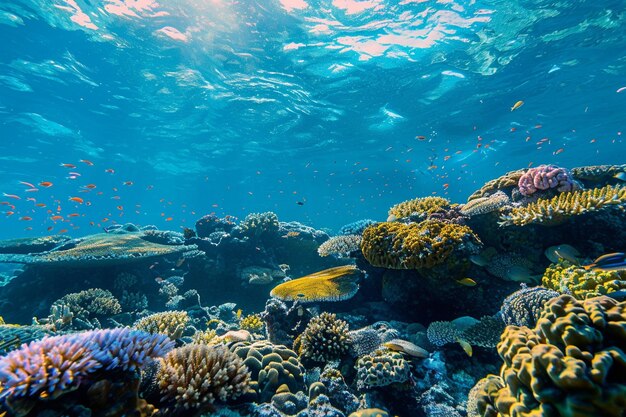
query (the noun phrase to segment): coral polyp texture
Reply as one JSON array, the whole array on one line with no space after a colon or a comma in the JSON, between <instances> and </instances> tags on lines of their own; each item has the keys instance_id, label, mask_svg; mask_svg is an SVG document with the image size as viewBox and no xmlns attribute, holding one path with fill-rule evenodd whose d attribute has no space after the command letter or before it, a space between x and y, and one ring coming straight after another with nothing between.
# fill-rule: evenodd
<instances>
[{"instance_id":1,"label":"coral polyp texture","mask_svg":"<svg viewBox=\"0 0 626 417\"><path fill-rule=\"evenodd\" d=\"M242 318L240 321L239 325L241 329L249 331L253 333L259 333L263 330L264 326L264 322L261 320L260 316L256 314L252 314Z\"/></svg>"},{"instance_id":2,"label":"coral polyp texture","mask_svg":"<svg viewBox=\"0 0 626 417\"><path fill-rule=\"evenodd\" d=\"M608 185L603 187L562 193L550 199L540 199L523 206L513 208L510 213L501 215L499 225L504 226L524 226L529 224L558 225L573 217L613 207L618 207L626 205L626 188L618 185Z\"/></svg>"},{"instance_id":3,"label":"coral polyp texture","mask_svg":"<svg viewBox=\"0 0 626 417\"><path fill-rule=\"evenodd\" d=\"M224 346L215 346L211 347L204 344L190 344L170 351L164 358L159 359L159 368L155 377L162 396L161 402L175 413L182 414L183 412L200 413L214 410L215 402L224 403L235 399L247 391L250 378L250 373L241 358Z\"/></svg>"},{"instance_id":4,"label":"coral polyp texture","mask_svg":"<svg viewBox=\"0 0 626 417\"><path fill-rule=\"evenodd\" d=\"M626 302L620 302L605 296L580 301L568 295L562 295L547 302L535 328L507 326L497 350L503 360L499 379L489 376L492 381L480 382L483 387L474 392L474 402L479 405L476 415L501 417L524 416L623 417L626 406L626 335Z\"/></svg>"},{"instance_id":5,"label":"coral polyp texture","mask_svg":"<svg viewBox=\"0 0 626 417\"><path fill-rule=\"evenodd\" d=\"M270 295L284 301L316 302L323 301L338 301L350 299L355 295L359 288L358 283L362 273L358 268L353 265L346 265L320 271L306 276L288 281L278 285L271 291Z\"/></svg>"},{"instance_id":6,"label":"coral polyp texture","mask_svg":"<svg viewBox=\"0 0 626 417\"><path fill-rule=\"evenodd\" d=\"M495 179L489 181L482 187L471 195L468 199L468 201L494 194L495 192L512 188L517 187L519 180L526 171L526 169L519 169L521 170L510 171Z\"/></svg>"},{"instance_id":7,"label":"coral polyp texture","mask_svg":"<svg viewBox=\"0 0 626 417\"><path fill-rule=\"evenodd\" d=\"M181 337L189 320L188 312L184 311L166 311L164 312L155 313L142 318L133 324L134 328L154 334L163 334L173 339L177 339Z\"/></svg>"},{"instance_id":8,"label":"coral polyp texture","mask_svg":"<svg viewBox=\"0 0 626 417\"><path fill-rule=\"evenodd\" d=\"M510 199L503 191L498 191L490 195L470 200L462 206L460 212L464 215L469 217L486 214L497 211L506 206L510 203Z\"/></svg>"},{"instance_id":9,"label":"coral polyp texture","mask_svg":"<svg viewBox=\"0 0 626 417\"><path fill-rule=\"evenodd\" d=\"M539 286L535 287L528 287L523 285L521 289L516 291L505 298L500 309L500 314L503 320L506 325L512 325L534 327L546 302L560 295L560 293L551 289Z\"/></svg>"},{"instance_id":10,"label":"coral polyp texture","mask_svg":"<svg viewBox=\"0 0 626 417\"><path fill-rule=\"evenodd\" d=\"M393 221L406 218L417 221L425 220L428 216L434 213L447 210L451 208L451 204L449 200L441 197L423 197L399 203L389 209L388 216L388 221Z\"/></svg>"},{"instance_id":11,"label":"coral polyp texture","mask_svg":"<svg viewBox=\"0 0 626 417\"><path fill-rule=\"evenodd\" d=\"M49 337L23 345L20 349L11 352L0 358L0 380L2 387L0 398L11 407L11 401L18 399L54 399L74 390L87 381L97 381L99 373L111 371L135 371L143 366L149 359L163 355L173 347L173 343L164 335L151 335L145 332L122 328L117 328Z\"/></svg>"},{"instance_id":12,"label":"coral polyp texture","mask_svg":"<svg viewBox=\"0 0 626 417\"><path fill-rule=\"evenodd\" d=\"M622 164L620 165L598 165L577 167L572 169L571 170L572 175L577 179L584 181L594 182L595 183L609 181L615 181L615 177L626 172L626 164Z\"/></svg>"},{"instance_id":13,"label":"coral polyp texture","mask_svg":"<svg viewBox=\"0 0 626 417\"><path fill-rule=\"evenodd\" d=\"M339 233L341 235L361 235L365 228L377 222L371 219L363 219L345 225L340 228Z\"/></svg>"},{"instance_id":14,"label":"coral polyp texture","mask_svg":"<svg viewBox=\"0 0 626 417\"><path fill-rule=\"evenodd\" d=\"M626 290L626 269L616 270L586 269L580 266L572 264L565 260L561 260L555 264L551 264L546 270L542 279L542 284L546 287L562 293L566 293L571 295L578 299L584 299L602 295L609 295L614 292L622 290Z\"/></svg>"},{"instance_id":15,"label":"coral polyp texture","mask_svg":"<svg viewBox=\"0 0 626 417\"><path fill-rule=\"evenodd\" d=\"M121 313L122 309L119 301L113 295L110 291L98 288L93 288L75 293L70 293L57 300L53 305L67 305L74 317L87 318L91 315L113 315Z\"/></svg>"},{"instance_id":16,"label":"coral polyp texture","mask_svg":"<svg viewBox=\"0 0 626 417\"><path fill-rule=\"evenodd\" d=\"M355 366L357 371L357 387L360 389L367 389L377 387L381 387L396 383L403 383L408 381L410 373L410 364L401 353L385 350L377 350L372 353L360 357L357 361Z\"/></svg>"},{"instance_id":17,"label":"coral polyp texture","mask_svg":"<svg viewBox=\"0 0 626 417\"><path fill-rule=\"evenodd\" d=\"M349 257L350 253L357 251L360 251L360 244L362 239L360 235L341 235L333 237L320 245L318 249L318 254L323 257L333 255L340 257Z\"/></svg>"},{"instance_id":18,"label":"coral polyp texture","mask_svg":"<svg viewBox=\"0 0 626 417\"><path fill-rule=\"evenodd\" d=\"M324 312L310 321L305 330L294 343L294 347L300 357L313 362L324 363L345 357L349 352L351 345L351 340L349 336L349 328L346 322L337 318L335 314Z\"/></svg>"},{"instance_id":19,"label":"coral polyp texture","mask_svg":"<svg viewBox=\"0 0 626 417\"><path fill-rule=\"evenodd\" d=\"M529 169L521 176L518 182L518 188L521 194L525 196L530 196L539 191L543 191L551 189L555 189L560 192L567 192L576 190L582 187L573 179L572 175L567 169L551 165L541 165Z\"/></svg>"},{"instance_id":20,"label":"coral polyp texture","mask_svg":"<svg viewBox=\"0 0 626 417\"><path fill-rule=\"evenodd\" d=\"M105 233L93 235L67 242L47 252L23 255L17 254L0 254L0 262L19 263L37 265L47 265L81 267L93 267L120 264L196 250L198 246L192 245L166 245L152 242L146 239L142 232L121 234Z\"/></svg>"},{"instance_id":21,"label":"coral polyp texture","mask_svg":"<svg viewBox=\"0 0 626 417\"><path fill-rule=\"evenodd\" d=\"M374 266L395 269L410 269L431 268L437 265L444 263L451 254L456 251L465 251L472 254L482 243L469 227L462 225L434 220L427 220L422 222L408 224L393 222L385 222L370 226L364 231L361 249L368 262Z\"/></svg>"},{"instance_id":22,"label":"coral polyp texture","mask_svg":"<svg viewBox=\"0 0 626 417\"><path fill-rule=\"evenodd\" d=\"M242 235L252 237L256 237L269 236L278 234L279 228L279 223L277 215L272 212L266 212L262 213L254 213L248 214L238 226Z\"/></svg>"}]
</instances>

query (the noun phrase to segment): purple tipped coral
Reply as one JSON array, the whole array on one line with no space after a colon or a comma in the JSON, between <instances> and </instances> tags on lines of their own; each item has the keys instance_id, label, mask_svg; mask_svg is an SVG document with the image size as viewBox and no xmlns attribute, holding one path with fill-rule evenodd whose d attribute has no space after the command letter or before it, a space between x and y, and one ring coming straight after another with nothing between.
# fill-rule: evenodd
<instances>
[{"instance_id":1,"label":"purple tipped coral","mask_svg":"<svg viewBox=\"0 0 626 417\"><path fill-rule=\"evenodd\" d=\"M98 371L109 370L134 371L142 366L148 358L162 356L173 348L173 342L163 335L152 335L145 332L123 328L117 328L50 337L32 342L0 358L0 383L4 389L0 393L1 400L23 397L38 398L56 398L79 387L82 382L92 379L92 374Z\"/></svg>"},{"instance_id":2,"label":"purple tipped coral","mask_svg":"<svg viewBox=\"0 0 626 417\"><path fill-rule=\"evenodd\" d=\"M521 194L528 197L538 191L555 188L560 192L564 192L573 191L581 188L567 169L551 165L540 165L526 171L520 178L518 182L518 187Z\"/></svg>"}]
</instances>

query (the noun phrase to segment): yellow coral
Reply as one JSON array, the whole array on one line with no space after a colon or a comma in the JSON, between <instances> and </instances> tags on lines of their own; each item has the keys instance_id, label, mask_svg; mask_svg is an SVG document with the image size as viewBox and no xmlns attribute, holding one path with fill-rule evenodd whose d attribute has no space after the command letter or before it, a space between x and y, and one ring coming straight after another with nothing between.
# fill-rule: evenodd
<instances>
[{"instance_id":1,"label":"yellow coral","mask_svg":"<svg viewBox=\"0 0 626 417\"><path fill-rule=\"evenodd\" d=\"M427 220L420 223L413 223L409 224L390 222L381 223L370 226L364 231L361 249L366 259L374 266L395 269L410 269L431 268L444 262L457 249L472 243L477 246L482 243L469 227L462 225L432 220Z\"/></svg>"},{"instance_id":2,"label":"yellow coral","mask_svg":"<svg viewBox=\"0 0 626 417\"><path fill-rule=\"evenodd\" d=\"M626 187L608 185L604 187L585 190L579 190L571 192L564 192L550 199L540 199L525 206L512 209L510 213L501 215L499 225L504 226L516 225L521 226L533 223L548 225L556 225L562 223L572 217L614 206L621 206L626 205Z\"/></svg>"},{"instance_id":3,"label":"yellow coral","mask_svg":"<svg viewBox=\"0 0 626 417\"><path fill-rule=\"evenodd\" d=\"M241 329L250 331L252 333L259 333L263 330L264 324L259 315L257 314L251 314L241 319L239 324Z\"/></svg>"},{"instance_id":4,"label":"yellow coral","mask_svg":"<svg viewBox=\"0 0 626 417\"><path fill-rule=\"evenodd\" d=\"M580 301L568 295L561 295L547 303L534 329L514 326L507 326L497 350L504 362L499 378L491 376L492 382L482 382L488 389L479 388L472 394L478 396L471 401L481 404L478 408L479 416L487 417L538 416L597 417L623 417L626 404L626 334L626 302L620 302L605 296Z\"/></svg>"},{"instance_id":5,"label":"yellow coral","mask_svg":"<svg viewBox=\"0 0 626 417\"><path fill-rule=\"evenodd\" d=\"M412 216L421 220L425 219L429 215L439 211L451 209L450 201L441 197L431 197L418 198L400 203L390 208L388 214L389 216L388 221L392 221Z\"/></svg>"},{"instance_id":6,"label":"yellow coral","mask_svg":"<svg viewBox=\"0 0 626 417\"><path fill-rule=\"evenodd\" d=\"M468 198L468 202L475 199L483 197L494 193L500 190L513 187L517 187L520 177L525 173L527 169L521 169L517 170L508 172L500 177L489 181L480 189L475 192Z\"/></svg>"},{"instance_id":7,"label":"yellow coral","mask_svg":"<svg viewBox=\"0 0 626 417\"><path fill-rule=\"evenodd\" d=\"M304 302L333 301L339 301L348 299L354 296L359 288L358 281L361 274L361 271L353 265L345 265L339 267L331 268L324 270L296 279L288 281L278 285L271 291L270 295L285 301L293 301L298 300Z\"/></svg>"},{"instance_id":8,"label":"yellow coral","mask_svg":"<svg viewBox=\"0 0 626 417\"><path fill-rule=\"evenodd\" d=\"M215 340L217 336L216 331L208 329L204 331L196 331L192 337L193 343L198 344L203 344L210 345L215 344Z\"/></svg>"},{"instance_id":9,"label":"yellow coral","mask_svg":"<svg viewBox=\"0 0 626 417\"><path fill-rule=\"evenodd\" d=\"M617 291L626 289L626 270L616 270L612 271L598 270L586 270L580 266L574 265L564 260L562 260L555 264L551 264L546 270L542 279L543 286L557 291L561 293L567 293L572 295L578 299L585 299L601 295L605 295Z\"/></svg>"},{"instance_id":10,"label":"yellow coral","mask_svg":"<svg viewBox=\"0 0 626 417\"><path fill-rule=\"evenodd\" d=\"M189 317L186 311L166 311L164 312L156 313L142 318L134 323L133 327L153 334L164 334L172 339L176 339L181 337L189 320Z\"/></svg>"}]
</instances>

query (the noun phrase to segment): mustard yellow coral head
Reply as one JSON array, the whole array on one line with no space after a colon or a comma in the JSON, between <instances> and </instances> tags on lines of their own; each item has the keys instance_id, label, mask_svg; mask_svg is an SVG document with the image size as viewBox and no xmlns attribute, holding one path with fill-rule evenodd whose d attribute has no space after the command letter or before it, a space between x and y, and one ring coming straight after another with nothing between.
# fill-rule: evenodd
<instances>
[{"instance_id":1,"label":"mustard yellow coral head","mask_svg":"<svg viewBox=\"0 0 626 417\"><path fill-rule=\"evenodd\" d=\"M362 273L355 265L345 265L320 271L303 277L282 283L277 286L271 291L270 295L284 301L318 302L327 301L340 301L350 299L355 295L359 288L358 281Z\"/></svg>"}]
</instances>

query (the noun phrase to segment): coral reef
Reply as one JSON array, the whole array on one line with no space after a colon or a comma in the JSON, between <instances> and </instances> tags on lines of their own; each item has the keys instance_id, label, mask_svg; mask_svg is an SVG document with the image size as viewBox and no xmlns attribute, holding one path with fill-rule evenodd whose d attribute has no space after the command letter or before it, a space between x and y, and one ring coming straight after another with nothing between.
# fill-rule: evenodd
<instances>
[{"instance_id":1,"label":"coral reef","mask_svg":"<svg viewBox=\"0 0 626 417\"><path fill-rule=\"evenodd\" d=\"M254 213L248 214L242 222L238 225L239 231L242 235L255 238L258 238L266 236L278 235L279 227L279 223L278 218L274 212L266 212L264 213Z\"/></svg>"},{"instance_id":2,"label":"coral reef","mask_svg":"<svg viewBox=\"0 0 626 417\"><path fill-rule=\"evenodd\" d=\"M488 181L485 185L468 197L468 202L472 200L490 195L498 191L502 191L513 188L518 186L519 180L526 171L526 169L517 170L508 172L498 178Z\"/></svg>"},{"instance_id":3,"label":"coral reef","mask_svg":"<svg viewBox=\"0 0 626 417\"><path fill-rule=\"evenodd\" d=\"M66 305L74 316L83 319L88 319L91 315L100 316L107 316L119 314L122 310L120 303L113 295L110 291L98 288L93 288L76 293L71 293L64 296L53 304L53 306Z\"/></svg>"},{"instance_id":4,"label":"coral reef","mask_svg":"<svg viewBox=\"0 0 626 417\"><path fill-rule=\"evenodd\" d=\"M373 224L377 221L370 219L362 219L345 225L340 228L339 233L341 235L361 235L366 228Z\"/></svg>"},{"instance_id":5,"label":"coral reef","mask_svg":"<svg viewBox=\"0 0 626 417\"><path fill-rule=\"evenodd\" d=\"M605 295L622 290L626 290L626 269L620 270L610 270L592 269L588 270L580 266L571 263L565 260L561 260L555 264L551 264L546 270L542 279L542 284L548 288L563 293L572 295L578 299L585 299L601 295Z\"/></svg>"},{"instance_id":6,"label":"coral reef","mask_svg":"<svg viewBox=\"0 0 626 417\"><path fill-rule=\"evenodd\" d=\"M278 285L271 291L270 295L284 301L314 302L325 301L338 301L350 299L355 295L359 288L358 282L362 272L356 267L352 265L348 265L328 269L321 271L296 279L288 281Z\"/></svg>"},{"instance_id":7,"label":"coral reef","mask_svg":"<svg viewBox=\"0 0 626 417\"><path fill-rule=\"evenodd\" d=\"M510 213L501 215L499 225L504 226L524 226L529 224L558 225L573 217L612 207L626 205L626 187L608 185L601 188L574 191L560 194L550 199L540 199L524 206L513 208Z\"/></svg>"},{"instance_id":8,"label":"coral reef","mask_svg":"<svg viewBox=\"0 0 626 417\"><path fill-rule=\"evenodd\" d=\"M275 345L267 341L258 341L253 343L243 342L237 342L230 346L231 351L243 360L243 364L250 370L250 386L255 395L250 399L259 402L269 402L281 386L286 385L288 391L294 394L305 389L304 378L305 369L300 362L296 353L283 345Z\"/></svg>"},{"instance_id":9,"label":"coral reef","mask_svg":"<svg viewBox=\"0 0 626 417\"><path fill-rule=\"evenodd\" d=\"M510 204L510 199L503 191L498 191L488 196L473 199L462 205L460 212L462 214L469 217L486 214L497 211Z\"/></svg>"},{"instance_id":10,"label":"coral reef","mask_svg":"<svg viewBox=\"0 0 626 417\"><path fill-rule=\"evenodd\" d=\"M294 343L294 348L299 355L304 360L320 363L324 363L335 360L340 359L348 354L351 345L350 341L348 324L344 321L337 318L335 314L325 312L311 320L304 331Z\"/></svg>"},{"instance_id":11,"label":"coral reef","mask_svg":"<svg viewBox=\"0 0 626 417\"><path fill-rule=\"evenodd\" d=\"M139 330L142 330L152 334L162 334L166 335L172 339L177 339L181 337L189 320L189 317L187 311L167 311L163 312L155 313L142 318L134 323L133 327Z\"/></svg>"},{"instance_id":12,"label":"coral reef","mask_svg":"<svg viewBox=\"0 0 626 417\"><path fill-rule=\"evenodd\" d=\"M264 323L261 318L259 314L253 314L242 318L240 321L239 325L241 329L249 331L252 333L261 333L264 328Z\"/></svg>"},{"instance_id":13,"label":"coral reef","mask_svg":"<svg viewBox=\"0 0 626 417\"><path fill-rule=\"evenodd\" d=\"M531 276L531 268L533 267L533 263L518 253L510 252L505 253L500 253L496 254L490 258L489 262L486 266L487 271L492 275L502 279L511 281L530 282L534 279Z\"/></svg>"},{"instance_id":14,"label":"coral reef","mask_svg":"<svg viewBox=\"0 0 626 417\"><path fill-rule=\"evenodd\" d=\"M626 361L623 354L626 349L626 338L623 330L626 319L626 303L602 296L580 301L568 295L562 295L547 302L536 325L532 330L526 327L508 326L497 349L504 362L501 371L501 379L490 375L491 381L483 381L473 393L475 408L480 416L500 416L531 415L554 416L560 415L598 417L622 416L626 407Z\"/></svg>"},{"instance_id":15,"label":"coral reef","mask_svg":"<svg viewBox=\"0 0 626 417\"><path fill-rule=\"evenodd\" d=\"M362 239L360 235L340 235L331 238L319 246L318 251L319 255L324 257L325 256L335 255L339 257L349 257L352 252L360 251L360 245Z\"/></svg>"},{"instance_id":16,"label":"coral reef","mask_svg":"<svg viewBox=\"0 0 626 417\"><path fill-rule=\"evenodd\" d=\"M394 206L389 209L387 221L395 221L400 219L409 218L413 221L419 221L427 219L431 215L435 213L449 210L452 206L449 200L441 197L422 197L400 203Z\"/></svg>"},{"instance_id":17,"label":"coral reef","mask_svg":"<svg viewBox=\"0 0 626 417\"><path fill-rule=\"evenodd\" d=\"M538 191L547 190L555 188L558 192L569 192L582 188L572 177L572 175L567 169L551 165L541 165L529 169L521 176L518 182L518 187L521 194L525 196L530 196Z\"/></svg>"},{"instance_id":18,"label":"coral reef","mask_svg":"<svg viewBox=\"0 0 626 417\"><path fill-rule=\"evenodd\" d=\"M366 259L374 266L396 269L410 269L431 268L446 261L455 251L462 251L466 253L473 253L482 243L469 227L462 225L432 220L427 220L420 223L402 224L404 223L390 222L380 223L369 227L364 231L361 249Z\"/></svg>"},{"instance_id":19,"label":"coral reef","mask_svg":"<svg viewBox=\"0 0 626 417\"><path fill-rule=\"evenodd\" d=\"M410 372L410 364L401 353L384 350L377 350L370 354L362 356L358 359L355 366L357 370L357 387L360 389L365 389L385 386L396 383L403 383L408 381Z\"/></svg>"},{"instance_id":20,"label":"coral reef","mask_svg":"<svg viewBox=\"0 0 626 417\"><path fill-rule=\"evenodd\" d=\"M159 367L155 378L162 395L161 401L165 407L177 415L194 415L213 410L216 402L224 403L233 400L247 392L250 376L248 369L241 358L224 346L210 347L204 344L191 344L172 350L159 360Z\"/></svg>"},{"instance_id":21,"label":"coral reef","mask_svg":"<svg viewBox=\"0 0 626 417\"><path fill-rule=\"evenodd\" d=\"M52 235L48 236L31 238L20 238L0 241L0 254L27 254L45 252L50 250L70 240L71 238L65 235Z\"/></svg>"},{"instance_id":22,"label":"coral reef","mask_svg":"<svg viewBox=\"0 0 626 417\"><path fill-rule=\"evenodd\" d=\"M25 326L8 325L3 322L0 326L0 354L3 355L10 351L14 350L27 343L44 338L46 336L51 334L50 330L44 326L39 325Z\"/></svg>"},{"instance_id":23,"label":"coral reef","mask_svg":"<svg viewBox=\"0 0 626 417\"><path fill-rule=\"evenodd\" d=\"M534 327L545 303L551 299L556 297L560 294L555 291L541 286L533 287L528 287L522 283L522 288L516 291L505 298L500 309L500 316L506 325L514 325L519 326Z\"/></svg>"},{"instance_id":24,"label":"coral reef","mask_svg":"<svg viewBox=\"0 0 626 417\"><path fill-rule=\"evenodd\" d=\"M615 176L626 171L626 165L595 165L593 166L584 166L571 169L572 175L578 180L596 183L611 181L615 181Z\"/></svg>"}]
</instances>

